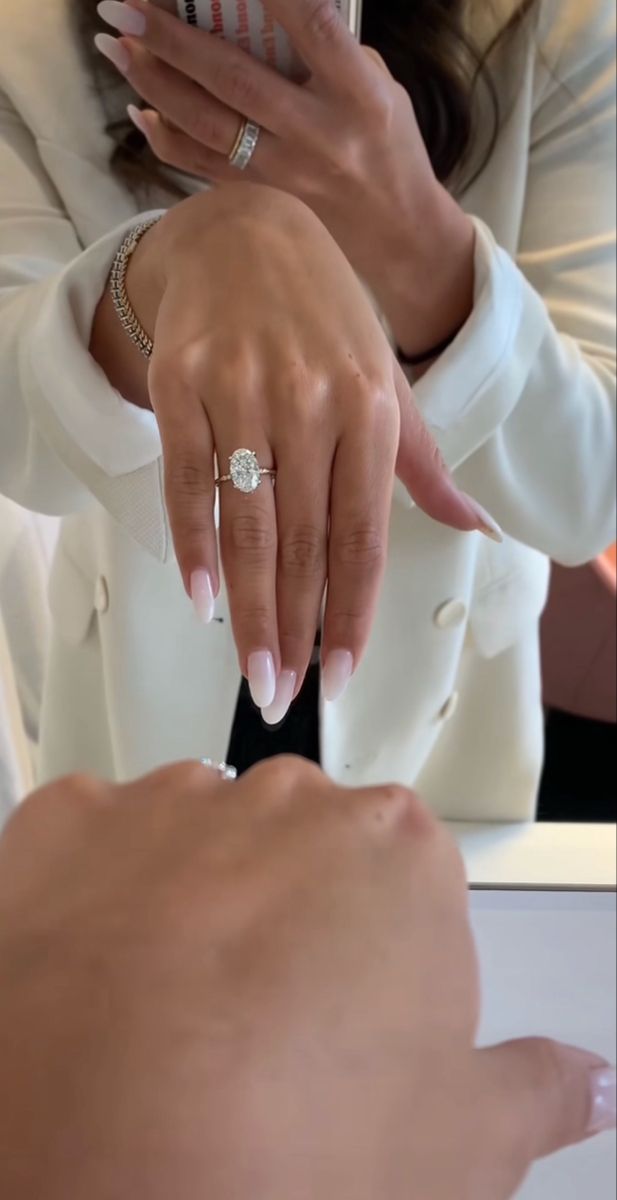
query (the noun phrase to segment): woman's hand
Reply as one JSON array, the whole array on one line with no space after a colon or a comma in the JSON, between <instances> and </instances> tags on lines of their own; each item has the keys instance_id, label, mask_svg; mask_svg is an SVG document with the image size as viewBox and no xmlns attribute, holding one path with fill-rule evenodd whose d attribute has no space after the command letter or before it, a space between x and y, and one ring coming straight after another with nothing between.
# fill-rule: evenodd
<instances>
[{"instance_id":1,"label":"woman's hand","mask_svg":"<svg viewBox=\"0 0 617 1200\"><path fill-rule=\"evenodd\" d=\"M157 416L163 443L167 504L177 557L185 586L206 620L211 618L219 581L214 511L216 455L221 475L227 473L230 456L241 447L255 452L261 468L277 470L276 488L267 478L253 495L244 495L227 482L220 488L220 545L241 669L249 680L255 701L273 722L280 720L299 689L310 660L327 580L328 587L323 629L324 691L329 700L341 693L359 661L368 638L384 569L395 468L417 504L435 519L461 530L487 529L483 513L456 490L425 427L371 305L342 252L312 212L297 200L261 186L223 187L181 202L144 236L130 262L127 285L133 307L155 342L148 375L141 385ZM120 327L107 295L103 302L104 336L95 330L92 350L114 384L132 400L131 384L116 355L119 336L122 353L145 364Z\"/></svg>"},{"instance_id":2,"label":"woman's hand","mask_svg":"<svg viewBox=\"0 0 617 1200\"><path fill-rule=\"evenodd\" d=\"M395 788L343 791L301 760L278 759L229 784L196 763L179 764L119 788L79 776L46 787L19 807L0 840L0 1191L13 1200L108 1200L112 1195L164 1200L300 1200L506 1200L517 1192L533 1160L615 1125L615 1076L599 1057L550 1042L528 1040L476 1051L480 993L463 866L450 836L410 793Z\"/></svg>"},{"instance_id":3,"label":"woman's hand","mask_svg":"<svg viewBox=\"0 0 617 1200\"><path fill-rule=\"evenodd\" d=\"M245 180L270 184L303 199L320 216L361 277L367 281L389 320L398 344L410 355L425 353L463 325L473 308L474 230L471 222L435 178L407 92L395 82L377 55L360 47L336 11L333 0L269 0L269 13L282 25L312 74L304 85L288 81L235 46L183 22L143 0L105 0L98 10L106 21L128 35L115 42L106 36L99 42L149 107L134 116L156 155L165 163L218 183L240 176L227 162L244 116L260 124L263 134Z\"/></svg>"}]
</instances>

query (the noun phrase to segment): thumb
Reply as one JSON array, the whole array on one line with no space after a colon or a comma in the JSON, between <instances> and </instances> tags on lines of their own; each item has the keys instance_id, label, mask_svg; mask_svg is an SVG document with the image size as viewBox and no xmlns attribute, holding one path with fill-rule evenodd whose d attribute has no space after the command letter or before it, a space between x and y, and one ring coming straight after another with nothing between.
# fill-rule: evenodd
<instances>
[{"instance_id":1,"label":"thumb","mask_svg":"<svg viewBox=\"0 0 617 1200\"><path fill-rule=\"evenodd\" d=\"M417 506L437 522L463 532L479 531L495 541L503 542L503 535L498 524L477 502L458 489L432 435L415 403L409 383L399 365L395 363L395 383L401 417L399 449L396 472Z\"/></svg>"},{"instance_id":2,"label":"thumb","mask_svg":"<svg viewBox=\"0 0 617 1200\"><path fill-rule=\"evenodd\" d=\"M616 1123L616 1072L604 1060L588 1052L546 1039L524 1039L478 1052L488 1096L494 1098L496 1108L505 1118L503 1126L511 1133L514 1148L522 1148L528 1168L535 1160L614 1128Z\"/></svg>"}]
</instances>

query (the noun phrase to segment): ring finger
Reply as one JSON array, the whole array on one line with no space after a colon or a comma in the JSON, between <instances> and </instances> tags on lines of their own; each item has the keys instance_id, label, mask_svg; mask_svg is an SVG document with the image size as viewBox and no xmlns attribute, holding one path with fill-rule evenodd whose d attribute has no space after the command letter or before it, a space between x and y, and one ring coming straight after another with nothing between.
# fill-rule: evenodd
<instances>
[{"instance_id":1,"label":"ring finger","mask_svg":"<svg viewBox=\"0 0 617 1200\"><path fill-rule=\"evenodd\" d=\"M248 681L254 702L261 709L269 707L274 700L280 665L276 595L277 532L274 490L271 478L265 476L255 492L243 495L230 480L220 483L220 542L222 562L226 580L234 635L238 651L241 669ZM255 453L260 468L272 469L274 464L271 450L258 431L244 433L245 440L231 444L229 436L222 436L214 430L221 475L228 476L231 455L242 445Z\"/></svg>"}]
</instances>

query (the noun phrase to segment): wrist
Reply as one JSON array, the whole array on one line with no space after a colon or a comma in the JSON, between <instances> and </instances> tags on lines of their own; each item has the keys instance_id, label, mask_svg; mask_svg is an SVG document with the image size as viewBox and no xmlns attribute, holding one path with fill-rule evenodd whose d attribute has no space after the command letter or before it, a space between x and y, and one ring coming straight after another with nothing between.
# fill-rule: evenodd
<instances>
[{"instance_id":1,"label":"wrist","mask_svg":"<svg viewBox=\"0 0 617 1200\"><path fill-rule=\"evenodd\" d=\"M439 184L422 212L409 221L382 273L383 284L377 288L377 297L389 322L396 343L408 357L422 355L453 338L469 318L473 310L475 275L475 229L471 219Z\"/></svg>"}]
</instances>

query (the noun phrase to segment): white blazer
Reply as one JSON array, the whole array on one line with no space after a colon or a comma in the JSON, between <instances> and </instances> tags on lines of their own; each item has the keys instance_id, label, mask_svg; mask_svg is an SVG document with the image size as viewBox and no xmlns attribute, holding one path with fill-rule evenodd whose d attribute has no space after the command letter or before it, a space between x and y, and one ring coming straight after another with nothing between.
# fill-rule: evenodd
<instances>
[{"instance_id":1,"label":"white blazer","mask_svg":"<svg viewBox=\"0 0 617 1200\"><path fill-rule=\"evenodd\" d=\"M49 639L49 614L46 595L50 564L57 536L57 520L28 512L0 494L0 823L21 796L34 785L44 671Z\"/></svg>"},{"instance_id":2,"label":"white blazer","mask_svg":"<svg viewBox=\"0 0 617 1200\"><path fill-rule=\"evenodd\" d=\"M459 198L477 225L475 306L463 333L415 389L418 402L460 484L490 510L508 534L504 547L441 527L413 508L400 487L393 503L388 570L369 651L344 699L321 714L324 768L342 784L394 780L416 785L440 815L461 819L523 820L533 815L543 748L537 623L546 598L549 556L569 565L587 561L613 540L615 519L614 338L614 0L545 0L534 36L521 35L500 62L497 81L507 115L491 164ZM41 773L46 778L78 767L125 779L169 760L226 753L240 679L224 592L211 628L199 627L186 598L172 554L161 485L161 445L154 417L124 402L87 353L91 320L123 231L135 218L140 204L111 173L103 107L71 35L66 0L3 0L0 76L0 488L21 505L65 518L49 591L54 628L42 713Z\"/></svg>"}]
</instances>

